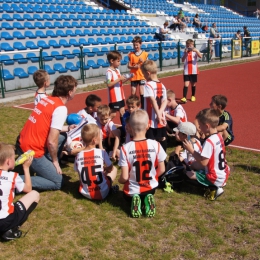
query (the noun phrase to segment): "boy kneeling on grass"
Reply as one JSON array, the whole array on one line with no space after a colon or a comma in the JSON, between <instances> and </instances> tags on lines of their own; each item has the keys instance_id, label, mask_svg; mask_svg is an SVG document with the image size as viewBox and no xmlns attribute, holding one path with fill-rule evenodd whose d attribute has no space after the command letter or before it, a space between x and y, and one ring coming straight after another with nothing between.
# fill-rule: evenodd
<instances>
[{"instance_id":1,"label":"boy kneeling on grass","mask_svg":"<svg viewBox=\"0 0 260 260\"><path fill-rule=\"evenodd\" d=\"M19 228L27 219L31 212L35 209L38 204L40 197L39 192L32 190L31 178L30 177L29 168L32 162L33 157L31 157L23 163L24 177L24 182L18 173L9 171L15 167L15 156L14 147L11 145L0 143L0 233L2 233L2 238L5 240L12 240L21 237L22 233ZM19 192L23 192L28 193L20 198L17 202L13 203L14 195L15 197L15 189Z\"/></svg>"},{"instance_id":2,"label":"boy kneeling on grass","mask_svg":"<svg viewBox=\"0 0 260 260\"><path fill-rule=\"evenodd\" d=\"M165 172L165 167L164 161L167 155L159 143L154 140L146 139L146 132L149 127L149 120L147 112L143 110L136 110L130 114L130 124L133 136L133 140L121 147L119 163L121 167L121 175L119 179L119 183L124 184L124 198L131 203L131 212L132 216L137 218L142 215L142 210L141 203L144 207L146 216L151 217L155 216L155 202L153 196L158 185L158 177Z\"/></svg>"},{"instance_id":3,"label":"boy kneeling on grass","mask_svg":"<svg viewBox=\"0 0 260 260\"><path fill-rule=\"evenodd\" d=\"M221 134L217 132L217 128L219 121L219 117L216 111L212 109L204 109L197 114L196 118L198 122L200 129L207 137L203 145L201 153L196 152L191 142L187 139L183 141L183 145L186 150L195 158L196 162L196 168L193 163L191 167L196 169L196 171L187 171L187 176L191 179L196 180L203 185L209 187L205 194L206 197L210 200L214 200L218 197L224 193L223 187L224 187L228 178L230 171L229 167L226 162L225 155L226 154L224 141Z\"/></svg>"}]
</instances>

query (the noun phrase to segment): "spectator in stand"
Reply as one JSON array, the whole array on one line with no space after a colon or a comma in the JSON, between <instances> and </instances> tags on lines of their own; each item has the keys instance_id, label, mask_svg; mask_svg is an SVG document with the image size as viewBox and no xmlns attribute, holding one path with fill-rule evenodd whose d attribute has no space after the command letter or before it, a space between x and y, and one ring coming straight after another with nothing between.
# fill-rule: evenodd
<instances>
[{"instance_id":1,"label":"spectator in stand","mask_svg":"<svg viewBox=\"0 0 260 260\"><path fill-rule=\"evenodd\" d=\"M201 28L202 27L202 23L199 19L199 15L197 14L196 14L193 19L193 25L197 27L197 28Z\"/></svg>"},{"instance_id":2,"label":"spectator in stand","mask_svg":"<svg viewBox=\"0 0 260 260\"><path fill-rule=\"evenodd\" d=\"M184 23L179 15L177 19L180 29L182 29L178 31L184 32L184 29L187 27L185 21Z\"/></svg>"},{"instance_id":3,"label":"spectator in stand","mask_svg":"<svg viewBox=\"0 0 260 260\"><path fill-rule=\"evenodd\" d=\"M177 16L174 16L172 20L171 24L169 28L175 31L176 29L177 27L180 32L181 28L180 21L179 21Z\"/></svg>"},{"instance_id":4,"label":"spectator in stand","mask_svg":"<svg viewBox=\"0 0 260 260\"><path fill-rule=\"evenodd\" d=\"M258 20L260 15L260 10L258 9L252 14L256 14L255 15Z\"/></svg>"},{"instance_id":5,"label":"spectator in stand","mask_svg":"<svg viewBox=\"0 0 260 260\"><path fill-rule=\"evenodd\" d=\"M210 38L220 38L220 34L219 36L217 28L216 23L213 23L211 28L210 29Z\"/></svg>"},{"instance_id":6,"label":"spectator in stand","mask_svg":"<svg viewBox=\"0 0 260 260\"><path fill-rule=\"evenodd\" d=\"M242 39L241 32L239 29L234 35L234 39L237 40L241 40Z\"/></svg>"},{"instance_id":7,"label":"spectator in stand","mask_svg":"<svg viewBox=\"0 0 260 260\"><path fill-rule=\"evenodd\" d=\"M155 33L155 38L160 39L158 40L162 41L166 40L166 34L168 33L168 29L167 29L169 24L168 21L165 21L163 25L157 28L156 32Z\"/></svg>"},{"instance_id":8,"label":"spectator in stand","mask_svg":"<svg viewBox=\"0 0 260 260\"><path fill-rule=\"evenodd\" d=\"M181 19L183 19L185 16L182 9L181 7L178 13L178 17Z\"/></svg>"},{"instance_id":9,"label":"spectator in stand","mask_svg":"<svg viewBox=\"0 0 260 260\"><path fill-rule=\"evenodd\" d=\"M246 50L246 55L245 55L246 57L249 56L250 52L250 46L251 48L250 44L251 40L251 36L249 30L248 31L247 26L244 26L243 29L244 29L244 33L243 38L244 36L244 42Z\"/></svg>"}]
</instances>

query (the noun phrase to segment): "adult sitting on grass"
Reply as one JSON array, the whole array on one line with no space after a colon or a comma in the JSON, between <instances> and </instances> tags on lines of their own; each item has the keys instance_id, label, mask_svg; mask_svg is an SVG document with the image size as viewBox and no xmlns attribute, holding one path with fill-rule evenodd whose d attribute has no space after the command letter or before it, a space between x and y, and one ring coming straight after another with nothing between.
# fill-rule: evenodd
<instances>
[{"instance_id":1,"label":"adult sitting on grass","mask_svg":"<svg viewBox=\"0 0 260 260\"><path fill-rule=\"evenodd\" d=\"M19 155L29 150L34 150L35 155L30 168L36 173L36 176L32 176L32 188L39 190L57 190L61 188L62 184L62 171L59 164L59 157L66 139L66 132L70 130L70 126L63 126L67 116L67 108L65 104L74 97L77 85L77 81L73 77L68 75L66 76L63 75L58 77L54 83L54 88L52 96L42 98L33 111L26 122L17 139L17 151ZM64 131L64 135L60 133Z\"/></svg>"}]
</instances>

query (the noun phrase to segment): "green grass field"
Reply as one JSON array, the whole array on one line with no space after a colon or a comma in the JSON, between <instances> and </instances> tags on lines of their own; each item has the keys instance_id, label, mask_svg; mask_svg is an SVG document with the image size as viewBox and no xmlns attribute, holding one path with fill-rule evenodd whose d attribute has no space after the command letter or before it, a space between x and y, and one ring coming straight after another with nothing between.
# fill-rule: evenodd
<instances>
[{"instance_id":1,"label":"green grass field","mask_svg":"<svg viewBox=\"0 0 260 260\"><path fill-rule=\"evenodd\" d=\"M111 195L107 200L101 203L96 203L83 198L78 192L79 181L71 162L63 166L65 185L61 191L55 191L41 192L41 199L39 205L22 227L23 237L15 241L0 243L0 259L87 259L91 260L102 259L212 259L220 260L233 259L248 259L253 260L260 259L260 188L260 154L227 148L227 159L231 169L231 174L226 186L224 195L214 202L206 200L203 196L203 191L194 186L184 185L178 192L168 193L158 189L155 196L157 209L156 217L150 219L143 217L136 219L130 218L130 209L123 199L121 184L119 193ZM0 142L14 144L18 134L31 111L12 108L11 104L0 105ZM169 151L174 149L170 146Z\"/></svg>"}]
</instances>

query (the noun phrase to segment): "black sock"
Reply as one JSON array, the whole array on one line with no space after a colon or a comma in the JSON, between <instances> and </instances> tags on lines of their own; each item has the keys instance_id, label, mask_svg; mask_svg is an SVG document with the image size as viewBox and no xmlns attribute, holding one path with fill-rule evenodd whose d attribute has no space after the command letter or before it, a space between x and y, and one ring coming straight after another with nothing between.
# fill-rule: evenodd
<instances>
[{"instance_id":1,"label":"black sock","mask_svg":"<svg viewBox=\"0 0 260 260\"><path fill-rule=\"evenodd\" d=\"M167 139L164 140L159 142L166 153L167 145Z\"/></svg>"},{"instance_id":2,"label":"black sock","mask_svg":"<svg viewBox=\"0 0 260 260\"><path fill-rule=\"evenodd\" d=\"M141 103L141 107L143 110L144 106L144 96L142 95L140 95Z\"/></svg>"},{"instance_id":3,"label":"black sock","mask_svg":"<svg viewBox=\"0 0 260 260\"><path fill-rule=\"evenodd\" d=\"M189 88L184 86L183 91L183 97L185 97L186 98L188 90L188 89Z\"/></svg>"},{"instance_id":4,"label":"black sock","mask_svg":"<svg viewBox=\"0 0 260 260\"><path fill-rule=\"evenodd\" d=\"M192 96L195 96L196 88L196 86L192 86Z\"/></svg>"},{"instance_id":5,"label":"black sock","mask_svg":"<svg viewBox=\"0 0 260 260\"><path fill-rule=\"evenodd\" d=\"M28 217L31 213L37 206L38 204L37 202L33 202L27 210L25 215L24 216L22 220L19 224L19 226L22 226L25 221L26 221Z\"/></svg>"}]
</instances>

